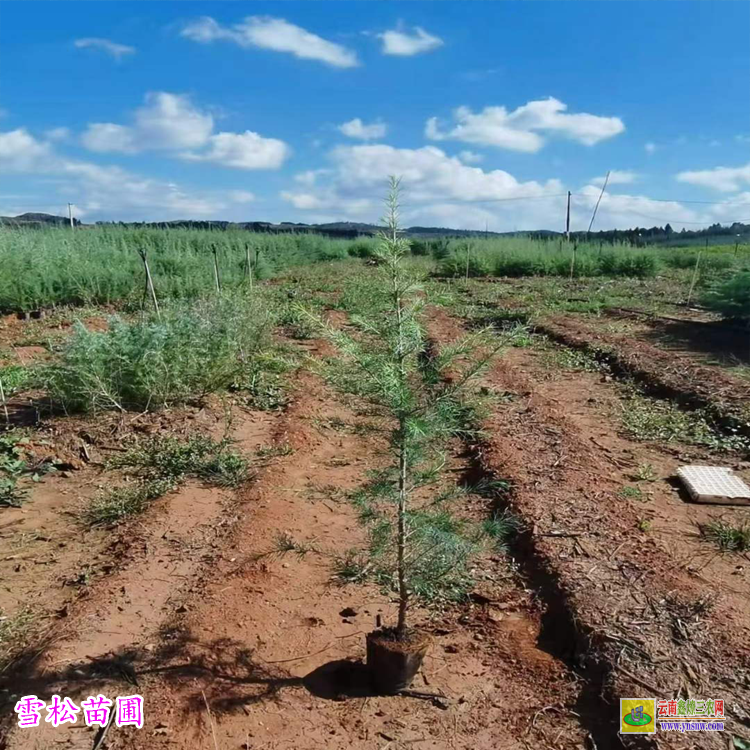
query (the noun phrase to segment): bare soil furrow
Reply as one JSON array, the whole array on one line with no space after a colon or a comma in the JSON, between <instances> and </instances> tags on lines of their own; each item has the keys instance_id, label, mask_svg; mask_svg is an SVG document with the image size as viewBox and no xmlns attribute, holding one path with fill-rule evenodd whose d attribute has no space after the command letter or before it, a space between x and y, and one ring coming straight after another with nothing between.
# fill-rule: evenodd
<instances>
[{"instance_id":1,"label":"bare soil furrow","mask_svg":"<svg viewBox=\"0 0 750 750\"><path fill-rule=\"evenodd\" d=\"M552 652L564 655L610 707L601 717L602 737L610 736L612 745L617 747L618 697L643 695L674 696L715 694L731 705L729 725L741 736L746 736L749 652L744 644L750 631L744 597L717 595L716 587L690 570L653 536L639 531L637 510L616 496L622 481L622 468L569 417L569 405L546 396L529 364L506 356L494 366L484 381L490 390L514 396L511 402L497 406L484 424L489 437L480 448L479 470L513 484L505 502L524 519L527 529L518 552L519 561L546 609L541 635L553 640ZM461 323L439 309L431 313L431 333L442 342L450 342L463 333ZM691 748L690 740L661 733L656 741L641 737L636 744ZM726 747L725 739L706 736L704 747Z\"/></svg>"}]
</instances>

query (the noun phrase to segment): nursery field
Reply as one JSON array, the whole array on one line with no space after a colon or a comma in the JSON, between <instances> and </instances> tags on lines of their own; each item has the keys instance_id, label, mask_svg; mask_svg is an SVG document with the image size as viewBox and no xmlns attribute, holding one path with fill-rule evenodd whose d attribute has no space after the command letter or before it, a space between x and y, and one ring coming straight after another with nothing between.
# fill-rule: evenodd
<instances>
[{"instance_id":1,"label":"nursery field","mask_svg":"<svg viewBox=\"0 0 750 750\"><path fill-rule=\"evenodd\" d=\"M512 239L402 241L333 240L317 236L93 228L0 234L0 749L83 749L377 748L560 749L750 747L750 509L691 503L674 476L681 464L727 465L750 484L750 259L746 248L645 249ZM19 729L13 708L23 695L72 697L142 695L144 727L61 725ZM619 697L725 701L725 732L619 735ZM365 637L382 625L428 646L411 687L388 696L374 683Z\"/></svg>"}]
</instances>

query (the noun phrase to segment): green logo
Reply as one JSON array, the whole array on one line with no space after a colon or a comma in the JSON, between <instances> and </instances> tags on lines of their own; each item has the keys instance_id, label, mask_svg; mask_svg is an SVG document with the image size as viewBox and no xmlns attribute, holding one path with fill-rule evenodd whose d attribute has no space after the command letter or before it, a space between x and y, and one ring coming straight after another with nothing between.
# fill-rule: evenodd
<instances>
[{"instance_id":1,"label":"green logo","mask_svg":"<svg viewBox=\"0 0 750 750\"><path fill-rule=\"evenodd\" d=\"M630 726L644 726L649 724L653 721L652 717L647 714L643 711L643 706L639 706L623 717L623 721Z\"/></svg>"}]
</instances>

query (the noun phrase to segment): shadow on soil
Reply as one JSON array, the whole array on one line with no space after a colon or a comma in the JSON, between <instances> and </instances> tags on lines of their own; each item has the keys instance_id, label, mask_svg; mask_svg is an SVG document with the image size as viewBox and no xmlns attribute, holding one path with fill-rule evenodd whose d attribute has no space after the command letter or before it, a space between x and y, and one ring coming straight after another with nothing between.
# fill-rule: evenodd
<instances>
[{"instance_id":1,"label":"shadow on soil","mask_svg":"<svg viewBox=\"0 0 750 750\"><path fill-rule=\"evenodd\" d=\"M316 697L336 701L377 695L370 685L369 673L365 665L360 661L336 660L322 665L303 677L294 676L284 669L257 659L253 650L242 643L229 639L201 642L186 631L172 628L161 631L161 646L153 651L137 648L127 649L98 658L70 664L58 670L43 666L38 649L35 656L18 660L0 681L0 712L12 718L13 705L19 696L33 694L45 699L54 693L77 695L100 692L115 684L129 692L142 689L151 676L157 675L184 698L185 715L202 720L207 702L215 715L244 711L251 705L274 699L284 688L303 688ZM0 729L0 748L4 748L3 737L9 726L7 722Z\"/></svg>"}]
</instances>

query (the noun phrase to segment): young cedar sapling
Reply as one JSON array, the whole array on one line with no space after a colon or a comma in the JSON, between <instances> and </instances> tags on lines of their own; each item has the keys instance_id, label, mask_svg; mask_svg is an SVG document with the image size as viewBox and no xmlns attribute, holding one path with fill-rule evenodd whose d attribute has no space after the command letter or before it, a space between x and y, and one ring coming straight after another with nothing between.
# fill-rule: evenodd
<instances>
[{"instance_id":1,"label":"young cedar sapling","mask_svg":"<svg viewBox=\"0 0 750 750\"><path fill-rule=\"evenodd\" d=\"M352 301L351 320L357 333L326 327L326 332L341 354L333 365L331 379L369 399L392 427L389 436L390 466L380 473L379 478L365 486L355 499L370 532L369 560L362 568L397 594L398 616L394 626L380 628L367 635L367 662L376 687L383 693L396 693L406 688L417 673L429 645L427 636L409 625L410 604L415 597L428 601L459 599L470 587L469 561L484 539L482 530L451 515L445 493L436 491L445 459L440 450L450 437L471 431L469 409L464 402L467 386L484 368L498 348L496 339L491 345L486 330L434 352L429 345L422 323L425 296L408 271L409 242L399 235L399 180L392 178L386 204L385 229L379 236L374 274Z\"/></svg>"}]
</instances>

